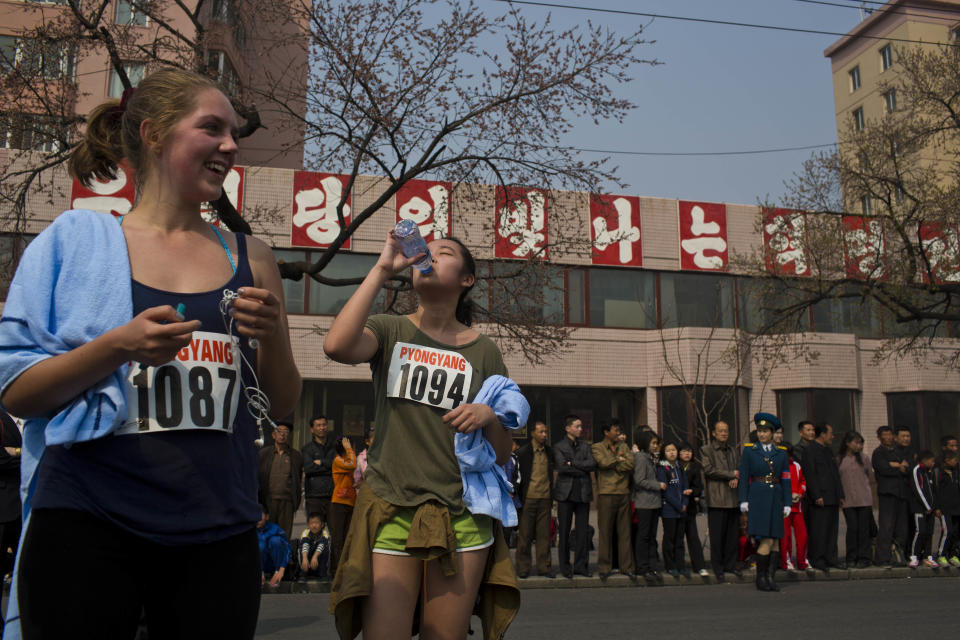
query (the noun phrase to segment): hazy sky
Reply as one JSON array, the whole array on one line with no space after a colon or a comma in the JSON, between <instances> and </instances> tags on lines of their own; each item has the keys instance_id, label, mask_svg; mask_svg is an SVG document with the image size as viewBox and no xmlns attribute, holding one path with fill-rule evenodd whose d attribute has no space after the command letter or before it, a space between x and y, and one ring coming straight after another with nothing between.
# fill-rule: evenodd
<instances>
[{"instance_id":1,"label":"hazy sky","mask_svg":"<svg viewBox=\"0 0 960 640\"><path fill-rule=\"evenodd\" d=\"M645 38L657 41L640 49L641 57L660 59L662 66L638 66L635 80L623 90L638 107L623 125L583 123L566 142L577 147L653 152L699 152L755 150L833 143L837 141L830 64L822 52L839 37L580 11L521 6L530 17L543 16L550 11L557 26L588 20L625 30L645 25ZM643 157L614 154L610 159L620 167L619 174L634 195L751 204L768 196L775 199L783 193L783 181L791 177L811 150L753 155L698 157ZM860 22L859 10L782 0L554 0L558 3L840 32L846 32Z\"/></svg>"}]
</instances>

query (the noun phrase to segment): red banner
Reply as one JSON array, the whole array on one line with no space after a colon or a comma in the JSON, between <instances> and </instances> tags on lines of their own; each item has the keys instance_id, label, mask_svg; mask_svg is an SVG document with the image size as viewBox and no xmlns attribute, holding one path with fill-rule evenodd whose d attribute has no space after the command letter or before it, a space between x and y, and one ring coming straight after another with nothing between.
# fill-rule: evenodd
<instances>
[{"instance_id":1,"label":"red banner","mask_svg":"<svg viewBox=\"0 0 960 640\"><path fill-rule=\"evenodd\" d=\"M725 270L729 262L727 237L726 207L722 204L679 201L679 214L681 268L687 270Z\"/></svg>"},{"instance_id":2,"label":"red banner","mask_svg":"<svg viewBox=\"0 0 960 640\"><path fill-rule=\"evenodd\" d=\"M881 279L885 277L884 258L884 236L881 219L873 218L868 218L861 216L844 216L842 220L845 269L848 278L863 279Z\"/></svg>"},{"instance_id":3,"label":"red banner","mask_svg":"<svg viewBox=\"0 0 960 640\"><path fill-rule=\"evenodd\" d=\"M591 234L592 244L592 263L600 265L623 266L643 266L642 251L640 202L638 197L591 194L590 201Z\"/></svg>"},{"instance_id":4,"label":"red banner","mask_svg":"<svg viewBox=\"0 0 960 640\"><path fill-rule=\"evenodd\" d=\"M528 258L535 257L547 259L548 255L547 245L548 239L547 218L548 214L547 192L542 189L518 187L496 187L496 231L495 256L499 258Z\"/></svg>"},{"instance_id":5,"label":"red banner","mask_svg":"<svg viewBox=\"0 0 960 640\"><path fill-rule=\"evenodd\" d=\"M402 186L396 194L396 222L409 219L419 226L420 232L426 242L451 236L450 199L452 188L451 182L442 182L419 180L411 180Z\"/></svg>"},{"instance_id":6,"label":"red banner","mask_svg":"<svg viewBox=\"0 0 960 640\"><path fill-rule=\"evenodd\" d=\"M336 211L345 191L350 176L302 171L295 171L294 175L293 190L293 212L291 234L291 245L299 247L328 247L339 235L340 227ZM344 224L349 226L351 211L351 199L348 194L343 208ZM344 250L351 248L349 237L343 245Z\"/></svg>"},{"instance_id":7,"label":"red banner","mask_svg":"<svg viewBox=\"0 0 960 640\"><path fill-rule=\"evenodd\" d=\"M922 265L924 281L939 284L960 282L960 235L956 226L936 223L921 223L919 230L919 238L928 262L930 266L929 271Z\"/></svg>"},{"instance_id":8,"label":"red banner","mask_svg":"<svg viewBox=\"0 0 960 640\"><path fill-rule=\"evenodd\" d=\"M121 167L115 179L108 181L92 180L89 187L85 186L77 179L73 179L71 198L71 209L85 209L107 213L111 213L115 216L125 215L133 206L135 195L134 173L132 169Z\"/></svg>"},{"instance_id":9,"label":"red banner","mask_svg":"<svg viewBox=\"0 0 960 640\"><path fill-rule=\"evenodd\" d=\"M784 275L810 275L810 271L806 249L807 243L806 220L805 213L789 209L777 209L763 208L763 236L766 264L766 268L769 272Z\"/></svg>"},{"instance_id":10,"label":"red banner","mask_svg":"<svg viewBox=\"0 0 960 640\"><path fill-rule=\"evenodd\" d=\"M243 204L245 169L239 166L235 166L228 173L224 180L223 189L229 200L234 206L237 212L242 215L243 210L242 206ZM206 221L217 226L221 225L211 206L204 205L201 210L201 214Z\"/></svg>"}]
</instances>

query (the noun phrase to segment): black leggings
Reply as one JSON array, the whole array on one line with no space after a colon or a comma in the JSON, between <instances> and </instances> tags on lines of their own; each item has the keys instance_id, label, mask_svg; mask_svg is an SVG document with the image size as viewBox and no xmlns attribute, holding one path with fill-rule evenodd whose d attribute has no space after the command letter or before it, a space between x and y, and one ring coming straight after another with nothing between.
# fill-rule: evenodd
<instances>
[{"instance_id":1,"label":"black leggings","mask_svg":"<svg viewBox=\"0 0 960 640\"><path fill-rule=\"evenodd\" d=\"M254 638L260 599L260 569L258 544L255 528L213 543L171 547L144 540L90 514L68 509L37 509L32 512L21 554L18 589L22 635L25 640L70 638L74 640L130 640L135 637L142 611L145 615L150 640L227 638L244 640Z\"/></svg>"}]
</instances>

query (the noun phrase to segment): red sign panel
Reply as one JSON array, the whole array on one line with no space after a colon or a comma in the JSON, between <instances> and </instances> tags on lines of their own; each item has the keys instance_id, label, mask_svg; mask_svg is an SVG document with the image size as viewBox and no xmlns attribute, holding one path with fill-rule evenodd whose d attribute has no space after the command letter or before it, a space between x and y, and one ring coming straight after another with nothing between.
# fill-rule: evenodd
<instances>
[{"instance_id":1,"label":"red sign panel","mask_svg":"<svg viewBox=\"0 0 960 640\"><path fill-rule=\"evenodd\" d=\"M632 196L618 196L591 194L590 201L591 234L592 244L592 263L600 265L623 266L642 266L641 220L639 198Z\"/></svg>"},{"instance_id":2,"label":"red sign panel","mask_svg":"<svg viewBox=\"0 0 960 640\"><path fill-rule=\"evenodd\" d=\"M396 195L396 223L407 218L419 226L420 232L426 242L451 236L450 197L452 186L450 182L442 182L418 180L412 180L401 186Z\"/></svg>"},{"instance_id":3,"label":"red sign panel","mask_svg":"<svg viewBox=\"0 0 960 640\"><path fill-rule=\"evenodd\" d=\"M115 216L125 215L133 206L135 195L134 173L132 169L122 167L118 170L116 179L107 181L92 180L89 186L84 186L77 178L73 179L71 198L71 209L85 209L107 213L111 213Z\"/></svg>"},{"instance_id":4,"label":"red sign panel","mask_svg":"<svg viewBox=\"0 0 960 640\"><path fill-rule=\"evenodd\" d=\"M546 259L548 254L547 247L548 236L547 221L547 192L541 189L518 187L497 187L496 196L496 231L495 256L499 258L525 258L536 257Z\"/></svg>"},{"instance_id":5,"label":"red sign panel","mask_svg":"<svg viewBox=\"0 0 960 640\"><path fill-rule=\"evenodd\" d=\"M861 216L844 216L842 220L845 268L847 277L859 279L881 279L885 277L884 260L884 236L882 222L876 218L868 218Z\"/></svg>"},{"instance_id":6,"label":"red sign panel","mask_svg":"<svg viewBox=\"0 0 960 640\"><path fill-rule=\"evenodd\" d=\"M679 201L680 252L682 269L691 270L722 270L726 268L729 260L727 238L726 207L722 204Z\"/></svg>"},{"instance_id":7,"label":"red sign panel","mask_svg":"<svg viewBox=\"0 0 960 640\"><path fill-rule=\"evenodd\" d=\"M929 265L929 272L924 265L923 269L925 281L939 284L960 282L960 235L956 226L937 223L921 223L919 230L919 238Z\"/></svg>"},{"instance_id":8,"label":"red sign panel","mask_svg":"<svg viewBox=\"0 0 960 640\"><path fill-rule=\"evenodd\" d=\"M783 275L809 275L810 271L806 249L807 241L805 213L789 209L765 209L763 211L763 237L767 271Z\"/></svg>"},{"instance_id":9,"label":"red sign panel","mask_svg":"<svg viewBox=\"0 0 960 640\"><path fill-rule=\"evenodd\" d=\"M296 171L294 175L293 196L293 212L291 234L291 242L294 247L327 247L335 241L341 231L336 209L345 193L349 176L333 174L302 171ZM350 224L351 200L348 193L343 211L345 225ZM350 248L349 237L343 245L344 250Z\"/></svg>"}]
</instances>

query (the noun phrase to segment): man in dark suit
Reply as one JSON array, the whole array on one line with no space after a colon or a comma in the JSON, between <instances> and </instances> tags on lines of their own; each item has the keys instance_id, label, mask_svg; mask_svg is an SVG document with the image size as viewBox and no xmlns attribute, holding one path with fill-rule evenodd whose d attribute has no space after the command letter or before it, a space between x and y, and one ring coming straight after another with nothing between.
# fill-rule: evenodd
<instances>
[{"instance_id":1,"label":"man in dark suit","mask_svg":"<svg viewBox=\"0 0 960 640\"><path fill-rule=\"evenodd\" d=\"M839 520L839 510L843 503L844 495L839 474L839 468L834 454L830 447L834 437L833 430L829 424L821 423L815 426L815 441L809 444L804 453L802 467L807 485L807 494L810 505L809 556L811 566L826 572L831 567L845 569L845 565L839 560L837 547Z\"/></svg>"},{"instance_id":2,"label":"man in dark suit","mask_svg":"<svg viewBox=\"0 0 960 640\"><path fill-rule=\"evenodd\" d=\"M550 522L554 468L553 451L547 443L547 427L545 423L537 421L534 425L529 442L520 448L517 453L520 479L517 489L517 494L522 504L520 512L516 554L517 571L520 578L528 578L531 568L531 540L536 539L536 551L537 571L540 576L555 577L551 567Z\"/></svg>"},{"instance_id":3,"label":"man in dark suit","mask_svg":"<svg viewBox=\"0 0 960 640\"><path fill-rule=\"evenodd\" d=\"M0 577L12 571L21 530L20 472L22 438L19 428L10 416L0 410L0 566Z\"/></svg>"},{"instance_id":4,"label":"man in dark suit","mask_svg":"<svg viewBox=\"0 0 960 640\"><path fill-rule=\"evenodd\" d=\"M293 513L299 506L301 494L302 460L301 454L289 445L292 427L290 423L280 422L271 434L275 445L263 447L259 453L258 470L261 501L267 508L271 521L283 529L288 538L292 538Z\"/></svg>"},{"instance_id":5,"label":"man in dark suit","mask_svg":"<svg viewBox=\"0 0 960 640\"><path fill-rule=\"evenodd\" d=\"M553 497L558 501L559 539L558 551L560 568L566 578L572 578L574 573L588 577L592 575L588 568L589 546L589 513L592 496L591 473L597 466L589 443L581 441L582 421L577 415L569 415L564 418L565 437L553 447L554 463L558 475ZM570 529L574 515L576 519L576 538L574 542L574 561L572 569L570 563Z\"/></svg>"}]
</instances>

